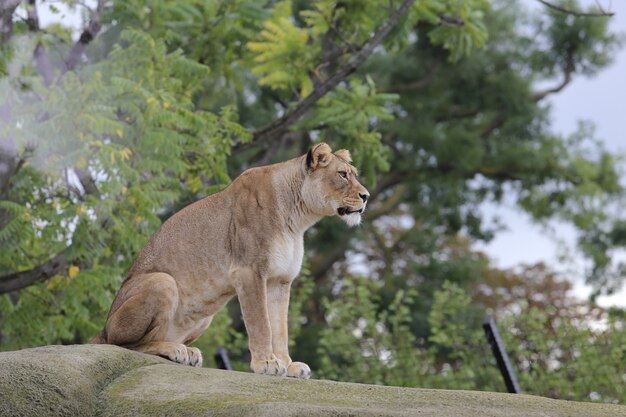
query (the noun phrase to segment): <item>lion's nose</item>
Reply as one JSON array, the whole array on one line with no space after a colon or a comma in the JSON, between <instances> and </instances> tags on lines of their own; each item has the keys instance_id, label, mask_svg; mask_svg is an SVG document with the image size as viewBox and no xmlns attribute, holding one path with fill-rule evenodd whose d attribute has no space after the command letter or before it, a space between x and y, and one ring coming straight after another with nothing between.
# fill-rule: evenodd
<instances>
[{"instance_id":1,"label":"lion's nose","mask_svg":"<svg viewBox=\"0 0 626 417\"><path fill-rule=\"evenodd\" d=\"M369 195L370 194L359 194L360 198L362 199L364 203L367 202Z\"/></svg>"}]
</instances>

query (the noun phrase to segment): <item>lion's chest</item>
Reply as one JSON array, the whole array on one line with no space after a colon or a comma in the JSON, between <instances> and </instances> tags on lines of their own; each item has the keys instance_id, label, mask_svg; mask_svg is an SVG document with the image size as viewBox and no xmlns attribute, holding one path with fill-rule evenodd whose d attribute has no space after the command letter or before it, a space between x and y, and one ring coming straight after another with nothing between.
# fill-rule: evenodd
<instances>
[{"instance_id":1,"label":"lion's chest","mask_svg":"<svg viewBox=\"0 0 626 417\"><path fill-rule=\"evenodd\" d=\"M292 280L297 276L300 270L303 258L304 248L302 236L294 236L286 235L275 239L271 245L269 257L269 268L271 277L276 278Z\"/></svg>"}]
</instances>

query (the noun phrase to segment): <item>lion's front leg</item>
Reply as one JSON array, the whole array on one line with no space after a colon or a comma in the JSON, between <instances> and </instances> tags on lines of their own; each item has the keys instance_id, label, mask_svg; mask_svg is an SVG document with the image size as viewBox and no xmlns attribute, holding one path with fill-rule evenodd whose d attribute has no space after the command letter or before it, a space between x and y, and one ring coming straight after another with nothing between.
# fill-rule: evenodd
<instances>
[{"instance_id":1,"label":"lion's front leg","mask_svg":"<svg viewBox=\"0 0 626 417\"><path fill-rule=\"evenodd\" d=\"M272 348L272 333L267 306L267 282L250 268L237 268L231 271L230 278L237 292L245 325L248 334L251 357L251 369L256 373L283 376L287 374L287 365L274 355Z\"/></svg>"},{"instance_id":2,"label":"lion's front leg","mask_svg":"<svg viewBox=\"0 0 626 417\"><path fill-rule=\"evenodd\" d=\"M276 357L287 365L287 376L308 379L311 375L311 371L308 365L302 362L293 362L289 356L288 347L288 317L290 290L291 282L269 281L267 288L267 296L269 317L271 328L273 351Z\"/></svg>"}]
</instances>

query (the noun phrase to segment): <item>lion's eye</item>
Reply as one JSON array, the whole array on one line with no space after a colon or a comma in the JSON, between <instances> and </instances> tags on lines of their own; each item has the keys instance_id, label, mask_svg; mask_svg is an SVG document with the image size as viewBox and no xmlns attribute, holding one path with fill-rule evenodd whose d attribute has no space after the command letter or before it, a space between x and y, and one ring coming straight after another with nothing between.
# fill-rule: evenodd
<instances>
[{"instance_id":1,"label":"lion's eye","mask_svg":"<svg viewBox=\"0 0 626 417\"><path fill-rule=\"evenodd\" d=\"M342 178L347 179L347 172L345 171L339 171L339 174Z\"/></svg>"}]
</instances>

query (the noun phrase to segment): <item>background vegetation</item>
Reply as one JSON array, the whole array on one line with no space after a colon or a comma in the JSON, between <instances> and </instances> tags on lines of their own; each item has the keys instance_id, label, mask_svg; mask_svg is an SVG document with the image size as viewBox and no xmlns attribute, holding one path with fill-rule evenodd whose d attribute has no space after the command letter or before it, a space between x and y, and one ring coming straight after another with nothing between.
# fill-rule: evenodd
<instances>
[{"instance_id":1,"label":"background vegetation","mask_svg":"<svg viewBox=\"0 0 626 417\"><path fill-rule=\"evenodd\" d=\"M607 311L571 296L569 282L545 265L524 266L512 271L497 270L475 245L492 239L501 229L482 218L480 204L512 199L538 223L557 219L575 227L579 246L589 265L587 281L599 295L620 287L625 267L615 255L626 242L626 222L619 209L624 196L622 158L605 150L588 123L570 138L552 133L546 97L560 92L577 77L594 75L608 65L620 41L606 26L610 17L600 10L585 11L574 1L562 1L532 14L514 1L459 0L235 1L29 1L2 0L0 12L0 348L6 350L53 343L83 343L101 329L113 296L138 252L161 223L181 207L218 190L246 168L298 156L320 140L350 149L373 198L363 227L349 230L337 219L326 219L306 235L307 266L295 284L291 318L292 357L308 362L318 377L358 382L457 389L505 390L479 325L486 311L496 316L524 392L569 399L625 403L626 312L615 309ZM246 370L246 335L235 300L198 342L210 367L214 347L226 345L237 368ZM63 14L69 9L83 15L82 25L76 29ZM58 22L43 26L39 18L45 13Z\"/></svg>"}]
</instances>

